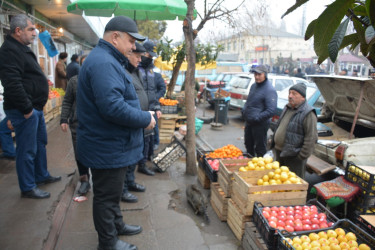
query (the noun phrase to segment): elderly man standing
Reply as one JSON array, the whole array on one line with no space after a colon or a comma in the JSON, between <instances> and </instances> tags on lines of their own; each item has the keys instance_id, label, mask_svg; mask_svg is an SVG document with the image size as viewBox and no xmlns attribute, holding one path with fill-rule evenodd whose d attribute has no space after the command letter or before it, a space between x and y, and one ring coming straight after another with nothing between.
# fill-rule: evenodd
<instances>
[{"instance_id":1,"label":"elderly man standing","mask_svg":"<svg viewBox=\"0 0 375 250\"><path fill-rule=\"evenodd\" d=\"M50 193L42 190L37 187L43 184L52 183L61 180L61 177L54 177L50 175L47 169L47 157L46 153L47 133L45 121L43 112L43 108L48 99L48 86L47 79L39 64L35 55L28 46L32 43L36 36L36 28L32 20L25 15L21 14L13 17L10 22L10 35L8 35L0 50L0 79L4 88L4 110L8 119L10 120L15 130L17 146L16 151L16 166L19 184L21 191L21 197L39 199L50 197Z\"/></svg>"},{"instance_id":2,"label":"elderly man standing","mask_svg":"<svg viewBox=\"0 0 375 250\"><path fill-rule=\"evenodd\" d=\"M306 86L302 83L298 83L289 88L289 97L288 95L289 102L285 107L281 115L277 125L273 139L273 145L276 155L276 159L283 165L287 166L300 177L304 179L305 177L305 171L307 159L312 153L318 136L317 131L317 117L315 111L306 101Z\"/></svg>"},{"instance_id":3,"label":"elderly man standing","mask_svg":"<svg viewBox=\"0 0 375 250\"><path fill-rule=\"evenodd\" d=\"M245 105L242 114L246 122L245 127L245 146L248 153L255 158L255 156L262 157L266 152L266 143L267 133L270 123L270 119L275 113L277 105L277 92L267 78L267 74L268 70L266 66L260 65L253 69L255 80L255 84L252 85Z\"/></svg>"},{"instance_id":4,"label":"elderly man standing","mask_svg":"<svg viewBox=\"0 0 375 250\"><path fill-rule=\"evenodd\" d=\"M98 250L137 249L137 247L118 239L118 235L132 235L140 233L143 229L139 226L124 224L120 206L120 201L127 167L136 164L143 156L143 128L153 129L155 125L154 112L142 111L130 76L125 69L128 63L127 56L135 49L135 40L142 41L146 39L139 34L136 24L132 19L122 16L118 16L111 19L106 25L103 37L87 57L79 73L77 96L77 116L79 123L77 133L77 146L78 160L86 167L91 168L94 195L93 202L93 216L95 228L98 234L99 242Z\"/></svg>"}]
</instances>

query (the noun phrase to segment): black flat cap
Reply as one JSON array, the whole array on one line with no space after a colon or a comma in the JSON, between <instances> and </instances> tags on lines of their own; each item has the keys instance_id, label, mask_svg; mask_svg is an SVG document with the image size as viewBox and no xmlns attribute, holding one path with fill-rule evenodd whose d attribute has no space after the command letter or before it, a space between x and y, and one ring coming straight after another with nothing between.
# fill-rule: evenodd
<instances>
[{"instance_id":1,"label":"black flat cap","mask_svg":"<svg viewBox=\"0 0 375 250\"><path fill-rule=\"evenodd\" d=\"M140 43L136 42L135 41L136 49L132 51L135 53L145 53L146 51L146 50Z\"/></svg>"},{"instance_id":2,"label":"black flat cap","mask_svg":"<svg viewBox=\"0 0 375 250\"><path fill-rule=\"evenodd\" d=\"M116 31L125 32L127 33L134 38L139 41L145 41L143 40L147 39L138 33L138 29L136 24L131 18L123 16L119 16L112 18L107 24L104 31Z\"/></svg>"},{"instance_id":3,"label":"black flat cap","mask_svg":"<svg viewBox=\"0 0 375 250\"><path fill-rule=\"evenodd\" d=\"M251 71L261 74L259 73L267 73L268 71L267 67L264 65L260 65L256 67Z\"/></svg>"}]
</instances>

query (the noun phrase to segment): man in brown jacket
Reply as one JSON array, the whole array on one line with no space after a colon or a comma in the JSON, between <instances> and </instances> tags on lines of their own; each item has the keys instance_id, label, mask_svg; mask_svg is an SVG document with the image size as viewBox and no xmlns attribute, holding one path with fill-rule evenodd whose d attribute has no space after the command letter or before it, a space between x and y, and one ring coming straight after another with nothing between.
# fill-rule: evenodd
<instances>
[{"instance_id":1,"label":"man in brown jacket","mask_svg":"<svg viewBox=\"0 0 375 250\"><path fill-rule=\"evenodd\" d=\"M280 162L280 165L288 166L290 170L296 173L300 177L304 179L307 159L312 153L314 149L314 145L317 140L317 117L315 111L306 101L306 85L302 83L298 83L289 88L289 97L288 95L289 102L285 107L281 115L277 125L273 139L273 144L276 155L276 160Z\"/></svg>"},{"instance_id":2,"label":"man in brown jacket","mask_svg":"<svg viewBox=\"0 0 375 250\"><path fill-rule=\"evenodd\" d=\"M66 63L68 55L66 52L63 52L59 54L59 59L56 65L55 70L55 87L57 88L61 88L65 91L67 86L66 67Z\"/></svg>"}]
</instances>

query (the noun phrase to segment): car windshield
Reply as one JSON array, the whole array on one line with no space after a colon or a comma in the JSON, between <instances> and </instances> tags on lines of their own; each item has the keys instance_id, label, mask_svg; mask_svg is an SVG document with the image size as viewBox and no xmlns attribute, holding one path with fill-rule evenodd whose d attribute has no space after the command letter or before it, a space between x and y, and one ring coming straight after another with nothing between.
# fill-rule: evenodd
<instances>
[{"instance_id":1,"label":"car windshield","mask_svg":"<svg viewBox=\"0 0 375 250\"><path fill-rule=\"evenodd\" d=\"M275 81L275 85L274 83L275 89L277 91L281 91L286 88L292 85L293 85L293 80L291 79L277 79L276 77Z\"/></svg>"},{"instance_id":2,"label":"car windshield","mask_svg":"<svg viewBox=\"0 0 375 250\"><path fill-rule=\"evenodd\" d=\"M313 94L314 94L317 89L316 87L310 87L314 85L311 85L309 83L309 86L307 86L306 91L306 100L309 100ZM289 88L285 88L285 89L278 93L278 98L281 99L288 100L289 90Z\"/></svg>"},{"instance_id":3,"label":"car windshield","mask_svg":"<svg viewBox=\"0 0 375 250\"><path fill-rule=\"evenodd\" d=\"M247 76L235 76L237 77L233 77L230 82L230 86L236 88L247 89L250 83L252 78Z\"/></svg>"}]
</instances>

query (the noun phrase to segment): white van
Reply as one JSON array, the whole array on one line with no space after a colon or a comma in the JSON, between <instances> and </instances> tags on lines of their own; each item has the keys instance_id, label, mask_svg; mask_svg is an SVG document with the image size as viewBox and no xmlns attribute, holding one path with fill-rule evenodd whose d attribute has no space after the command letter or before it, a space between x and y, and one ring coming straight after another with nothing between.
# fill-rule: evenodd
<instances>
[{"instance_id":1,"label":"white van","mask_svg":"<svg viewBox=\"0 0 375 250\"><path fill-rule=\"evenodd\" d=\"M231 88L230 92L231 96L230 105L231 108L238 108L242 109L246 102L250 89L251 85L255 83L254 73L249 73L247 74L241 74L236 76L231 79L230 84ZM268 74L267 78L272 84L275 88L277 92L278 92L286 88L298 83L303 83L308 85L308 81L301 78L285 76L278 75Z\"/></svg>"}]
</instances>

